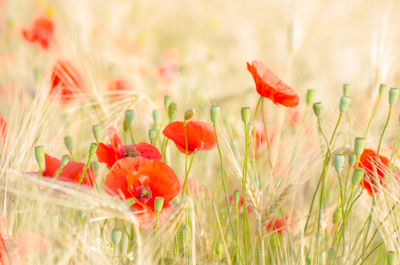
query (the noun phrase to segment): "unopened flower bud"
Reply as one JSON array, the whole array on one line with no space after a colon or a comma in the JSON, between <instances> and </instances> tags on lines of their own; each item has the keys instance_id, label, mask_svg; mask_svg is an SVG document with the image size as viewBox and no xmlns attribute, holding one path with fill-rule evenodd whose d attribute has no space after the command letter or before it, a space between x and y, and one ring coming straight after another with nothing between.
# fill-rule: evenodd
<instances>
[{"instance_id":1,"label":"unopened flower bud","mask_svg":"<svg viewBox=\"0 0 400 265\"><path fill-rule=\"evenodd\" d=\"M381 84L379 87L379 95L382 96L385 92L387 88L387 85L385 84Z\"/></svg>"},{"instance_id":2,"label":"unopened flower bud","mask_svg":"<svg viewBox=\"0 0 400 265\"><path fill-rule=\"evenodd\" d=\"M73 152L73 141L71 136L68 136L64 137L64 143L68 151L71 153Z\"/></svg>"},{"instance_id":3,"label":"unopened flower bud","mask_svg":"<svg viewBox=\"0 0 400 265\"><path fill-rule=\"evenodd\" d=\"M210 114L212 122L213 123L215 124L219 119L220 115L220 106L211 106L210 110Z\"/></svg>"},{"instance_id":4,"label":"unopened flower bud","mask_svg":"<svg viewBox=\"0 0 400 265\"><path fill-rule=\"evenodd\" d=\"M94 125L92 126L92 130L94 137L97 143L98 142L100 141L101 130L101 126L97 124L98 125Z\"/></svg>"},{"instance_id":5,"label":"unopened flower bud","mask_svg":"<svg viewBox=\"0 0 400 265\"><path fill-rule=\"evenodd\" d=\"M170 104L168 108L168 116L171 121L174 120L175 116L176 116L177 108L177 104L175 103L170 103Z\"/></svg>"},{"instance_id":6,"label":"unopened flower bud","mask_svg":"<svg viewBox=\"0 0 400 265\"><path fill-rule=\"evenodd\" d=\"M159 110L153 110L152 114L153 118L154 126L158 127L161 123L162 119L161 118L161 114Z\"/></svg>"},{"instance_id":7,"label":"unopened flower bud","mask_svg":"<svg viewBox=\"0 0 400 265\"><path fill-rule=\"evenodd\" d=\"M234 200L235 204L238 204L240 200L240 193L237 189L235 192L234 190Z\"/></svg>"},{"instance_id":8,"label":"unopened flower bud","mask_svg":"<svg viewBox=\"0 0 400 265\"><path fill-rule=\"evenodd\" d=\"M306 104L309 105L314 101L315 94L315 90L313 89L309 89L307 90L306 99Z\"/></svg>"},{"instance_id":9,"label":"unopened flower bud","mask_svg":"<svg viewBox=\"0 0 400 265\"><path fill-rule=\"evenodd\" d=\"M169 109L168 108L171 102L171 100L170 95L169 97L168 95L164 97L164 105L165 109Z\"/></svg>"},{"instance_id":10,"label":"unopened flower bud","mask_svg":"<svg viewBox=\"0 0 400 265\"><path fill-rule=\"evenodd\" d=\"M342 208L340 207L338 207L334 212L332 216L332 220L333 224L336 224L341 220L342 216Z\"/></svg>"},{"instance_id":11,"label":"unopened flower bud","mask_svg":"<svg viewBox=\"0 0 400 265\"><path fill-rule=\"evenodd\" d=\"M351 99L347 97L343 96L342 95L340 102L339 109L341 113L342 113L346 112L351 102Z\"/></svg>"},{"instance_id":12,"label":"unopened flower bud","mask_svg":"<svg viewBox=\"0 0 400 265\"><path fill-rule=\"evenodd\" d=\"M364 171L363 169L357 167L357 168L354 169L352 177L352 184L354 185L358 185L361 181L363 177L365 172Z\"/></svg>"},{"instance_id":13,"label":"unopened flower bud","mask_svg":"<svg viewBox=\"0 0 400 265\"><path fill-rule=\"evenodd\" d=\"M154 209L157 215L158 214L161 212L161 211L163 207L164 202L164 198L162 197L156 197L154 201Z\"/></svg>"},{"instance_id":14,"label":"unopened flower bud","mask_svg":"<svg viewBox=\"0 0 400 265\"><path fill-rule=\"evenodd\" d=\"M155 139L157 135L157 130L155 128L151 128L151 130L150 128L148 134L150 142L151 142L152 144Z\"/></svg>"},{"instance_id":15,"label":"unopened flower bud","mask_svg":"<svg viewBox=\"0 0 400 265\"><path fill-rule=\"evenodd\" d=\"M343 95L344 97L348 97L350 89L350 84L343 84Z\"/></svg>"},{"instance_id":16,"label":"unopened flower bud","mask_svg":"<svg viewBox=\"0 0 400 265\"><path fill-rule=\"evenodd\" d=\"M397 101L399 93L399 89L397 88L390 88L389 95L389 104L392 105Z\"/></svg>"},{"instance_id":17,"label":"unopened flower bud","mask_svg":"<svg viewBox=\"0 0 400 265\"><path fill-rule=\"evenodd\" d=\"M114 245L118 245L121 240L122 236L122 231L118 229L113 229L112 231L111 238Z\"/></svg>"},{"instance_id":18,"label":"unopened flower bud","mask_svg":"<svg viewBox=\"0 0 400 265\"><path fill-rule=\"evenodd\" d=\"M324 107L322 102L318 102L313 104L313 108L314 114L318 117L320 117L323 111Z\"/></svg>"},{"instance_id":19,"label":"unopened flower bud","mask_svg":"<svg viewBox=\"0 0 400 265\"><path fill-rule=\"evenodd\" d=\"M60 163L60 167L62 168L67 165L70 160L70 159L69 155L63 155L61 160Z\"/></svg>"},{"instance_id":20,"label":"unopened flower bud","mask_svg":"<svg viewBox=\"0 0 400 265\"><path fill-rule=\"evenodd\" d=\"M97 148L97 144L95 143L91 143L89 150L89 155L90 157L94 155L96 152Z\"/></svg>"},{"instance_id":21,"label":"unopened flower bud","mask_svg":"<svg viewBox=\"0 0 400 265\"><path fill-rule=\"evenodd\" d=\"M134 110L133 110L130 109L125 111L125 115L124 122L130 127L132 127L134 123L135 114Z\"/></svg>"},{"instance_id":22,"label":"unopened flower bud","mask_svg":"<svg viewBox=\"0 0 400 265\"><path fill-rule=\"evenodd\" d=\"M364 150L366 142L365 138L361 137L356 137L354 145L354 151L357 157L360 157Z\"/></svg>"},{"instance_id":23,"label":"unopened flower bud","mask_svg":"<svg viewBox=\"0 0 400 265\"><path fill-rule=\"evenodd\" d=\"M242 120L246 125L250 120L250 108L246 107L242 107L241 110L241 116Z\"/></svg>"},{"instance_id":24,"label":"unopened flower bud","mask_svg":"<svg viewBox=\"0 0 400 265\"><path fill-rule=\"evenodd\" d=\"M335 169L339 174L342 171L344 163L344 155L340 154L336 154L335 156L334 154L333 160L333 164Z\"/></svg>"},{"instance_id":25,"label":"unopened flower bud","mask_svg":"<svg viewBox=\"0 0 400 265\"><path fill-rule=\"evenodd\" d=\"M44 146L37 146L34 148L35 156L36 160L38 164L42 166L44 164L45 160L45 153Z\"/></svg>"},{"instance_id":26,"label":"unopened flower bud","mask_svg":"<svg viewBox=\"0 0 400 265\"><path fill-rule=\"evenodd\" d=\"M191 119L194 115L194 113L195 113L193 108L190 108L186 110L184 114L184 119L187 120Z\"/></svg>"},{"instance_id":27,"label":"unopened flower bud","mask_svg":"<svg viewBox=\"0 0 400 265\"><path fill-rule=\"evenodd\" d=\"M348 160L349 166L350 167L354 166L355 163L357 158L356 157L355 153L351 152L348 156Z\"/></svg>"}]
</instances>

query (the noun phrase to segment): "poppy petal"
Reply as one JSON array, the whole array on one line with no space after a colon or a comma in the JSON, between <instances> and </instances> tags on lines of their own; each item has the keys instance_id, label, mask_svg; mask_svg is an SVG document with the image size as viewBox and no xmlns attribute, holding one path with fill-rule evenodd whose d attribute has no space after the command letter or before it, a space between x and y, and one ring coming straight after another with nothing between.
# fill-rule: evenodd
<instances>
[{"instance_id":1,"label":"poppy petal","mask_svg":"<svg viewBox=\"0 0 400 265\"><path fill-rule=\"evenodd\" d=\"M145 142L141 142L135 145L136 152L137 151L139 152L141 157L149 159L161 160L162 158L160 151L154 146Z\"/></svg>"},{"instance_id":2,"label":"poppy petal","mask_svg":"<svg viewBox=\"0 0 400 265\"><path fill-rule=\"evenodd\" d=\"M107 167L110 168L112 167L116 160L116 154L114 150L111 146L112 145L106 145L102 143L99 143L96 152L96 154L99 162L104 163L106 163Z\"/></svg>"},{"instance_id":3,"label":"poppy petal","mask_svg":"<svg viewBox=\"0 0 400 265\"><path fill-rule=\"evenodd\" d=\"M43 173L43 176L48 177L53 177L56 173L60 166L60 160L47 154L45 154L45 169Z\"/></svg>"},{"instance_id":4,"label":"poppy petal","mask_svg":"<svg viewBox=\"0 0 400 265\"><path fill-rule=\"evenodd\" d=\"M115 151L115 152L119 152L120 148L121 150L122 142L119 136L117 131L114 127L110 126L108 129L108 134L110 141L111 145Z\"/></svg>"}]
</instances>

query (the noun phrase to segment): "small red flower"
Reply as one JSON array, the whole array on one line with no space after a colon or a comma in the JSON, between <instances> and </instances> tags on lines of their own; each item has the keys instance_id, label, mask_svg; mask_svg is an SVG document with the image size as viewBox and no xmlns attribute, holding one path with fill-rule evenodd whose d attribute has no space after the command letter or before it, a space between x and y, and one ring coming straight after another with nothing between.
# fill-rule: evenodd
<instances>
[{"instance_id":1,"label":"small red flower","mask_svg":"<svg viewBox=\"0 0 400 265\"><path fill-rule=\"evenodd\" d=\"M35 19L30 27L31 28L23 29L22 32L23 36L26 41L33 43L37 43L45 50L46 50L50 47L50 43L53 41L54 37L54 26L53 22L49 18L42 16L40 16Z\"/></svg>"},{"instance_id":2,"label":"small red flower","mask_svg":"<svg viewBox=\"0 0 400 265\"><path fill-rule=\"evenodd\" d=\"M380 185L384 186L384 177L389 161L385 156L379 156L378 167L376 168L377 159L377 155L375 151L371 149L365 149L360 157L359 167L365 170L364 177L360 184L362 186L367 190L368 194L372 196L372 195L378 191L378 187L377 182L379 180ZM375 168L376 169L377 177L375 174Z\"/></svg>"},{"instance_id":3,"label":"small red flower","mask_svg":"<svg viewBox=\"0 0 400 265\"><path fill-rule=\"evenodd\" d=\"M122 142L115 128L111 126L108 130L108 135L111 143L107 145L103 143L99 143L96 153L99 162L106 163L108 168L112 167L116 161L125 157L131 157L140 156L149 159L161 160L162 157L158 149L154 146L145 142L141 142L137 144L131 145L122 145Z\"/></svg>"},{"instance_id":4,"label":"small red flower","mask_svg":"<svg viewBox=\"0 0 400 265\"><path fill-rule=\"evenodd\" d=\"M199 121L186 121L186 130L188 150L188 154L192 154L190 153L201 150L210 150L216 145L216 141L213 128L211 124L205 122ZM163 133L166 137L173 141L177 147L180 152L185 153L186 149L184 127L184 123L180 121L175 121L168 125L164 128Z\"/></svg>"},{"instance_id":5,"label":"small red flower","mask_svg":"<svg viewBox=\"0 0 400 265\"><path fill-rule=\"evenodd\" d=\"M61 172L57 179L58 180L74 183L79 183L82 174L85 166L85 163L78 162L74 161L69 161L64 167ZM60 166L60 160L49 155L45 154L45 169L43 172L43 177L54 178ZM92 168L88 168L81 184L87 185L93 188L96 177Z\"/></svg>"},{"instance_id":6,"label":"small red flower","mask_svg":"<svg viewBox=\"0 0 400 265\"><path fill-rule=\"evenodd\" d=\"M51 82L50 95L56 96L60 96L60 100L62 104L68 103L76 98L80 95L85 92L85 91L81 75L79 73L68 61L59 60L53 68L51 78Z\"/></svg>"},{"instance_id":7,"label":"small red flower","mask_svg":"<svg viewBox=\"0 0 400 265\"><path fill-rule=\"evenodd\" d=\"M127 91L131 89L131 86L129 82L123 79L115 79L111 81L108 87L108 90L115 99L119 100L124 98L124 91Z\"/></svg>"},{"instance_id":8,"label":"small red flower","mask_svg":"<svg viewBox=\"0 0 400 265\"><path fill-rule=\"evenodd\" d=\"M289 86L282 81L277 75L272 72L272 70L262 63L258 61L254 60L251 64L247 62L247 67L248 71L252 74L256 87L257 92L263 97L269 98L275 104L280 104L287 107L293 107L297 106L299 102L299 98L297 94L294 89Z\"/></svg>"},{"instance_id":9,"label":"small red flower","mask_svg":"<svg viewBox=\"0 0 400 265\"><path fill-rule=\"evenodd\" d=\"M277 218L272 218L268 223L266 227L266 230L270 232L276 232L280 234L284 234L286 231L290 231L292 228L292 224L290 224L290 221L288 217L286 215L283 219L283 217Z\"/></svg>"},{"instance_id":10,"label":"small red flower","mask_svg":"<svg viewBox=\"0 0 400 265\"><path fill-rule=\"evenodd\" d=\"M165 214L171 210L170 201L179 194L180 188L180 184L178 179L173 170L167 165L161 161L148 159L140 157L127 157L117 160L106 177L105 184L106 192L111 195L118 197L122 200L133 198L135 202L131 207L139 211L137 214L141 223L141 228L152 227L154 224L155 215L154 204L155 197L164 197L164 205L160 215L165 216Z\"/></svg>"},{"instance_id":11,"label":"small red flower","mask_svg":"<svg viewBox=\"0 0 400 265\"><path fill-rule=\"evenodd\" d=\"M7 138L8 126L9 128L7 120L2 116L0 116L0 142L3 147Z\"/></svg>"}]
</instances>

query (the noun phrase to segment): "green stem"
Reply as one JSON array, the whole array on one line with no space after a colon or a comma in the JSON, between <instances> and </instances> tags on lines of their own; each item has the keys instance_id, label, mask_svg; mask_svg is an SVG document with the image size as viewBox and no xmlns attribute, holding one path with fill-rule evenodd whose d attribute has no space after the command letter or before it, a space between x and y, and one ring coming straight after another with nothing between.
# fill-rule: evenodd
<instances>
[{"instance_id":1,"label":"green stem","mask_svg":"<svg viewBox=\"0 0 400 265\"><path fill-rule=\"evenodd\" d=\"M88 159L86 164L85 165L84 169L78 183L78 187L80 186L88 169L89 166L92 158L92 154L89 153Z\"/></svg>"},{"instance_id":2,"label":"green stem","mask_svg":"<svg viewBox=\"0 0 400 265\"><path fill-rule=\"evenodd\" d=\"M247 210L246 195L247 175L248 160L249 146L249 136L247 130L248 132L248 125L246 122L245 127L245 149L244 162L242 174L242 186L243 206L243 240L244 244L245 260L245 264L248 264L247 242L247 237L250 236L247 232L247 221L248 215Z\"/></svg>"}]
</instances>

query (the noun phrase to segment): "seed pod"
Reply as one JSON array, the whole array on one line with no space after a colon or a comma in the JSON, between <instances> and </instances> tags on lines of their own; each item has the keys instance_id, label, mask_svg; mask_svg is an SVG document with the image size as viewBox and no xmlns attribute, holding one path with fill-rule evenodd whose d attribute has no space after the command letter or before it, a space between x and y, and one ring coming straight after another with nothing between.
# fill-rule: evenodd
<instances>
[{"instance_id":1,"label":"seed pod","mask_svg":"<svg viewBox=\"0 0 400 265\"><path fill-rule=\"evenodd\" d=\"M89 155L90 157L94 155L96 152L97 148L97 144L95 143L91 143L89 150Z\"/></svg>"},{"instance_id":2,"label":"seed pod","mask_svg":"<svg viewBox=\"0 0 400 265\"><path fill-rule=\"evenodd\" d=\"M189 120L194 116L195 112L193 108L190 108L186 110L184 114L184 118L185 120Z\"/></svg>"},{"instance_id":3,"label":"seed pod","mask_svg":"<svg viewBox=\"0 0 400 265\"><path fill-rule=\"evenodd\" d=\"M332 216L332 220L333 224L336 224L341 220L342 216L342 208L338 207L334 212Z\"/></svg>"},{"instance_id":4,"label":"seed pod","mask_svg":"<svg viewBox=\"0 0 400 265\"><path fill-rule=\"evenodd\" d=\"M306 99L306 104L309 105L314 101L315 91L314 89L309 89L307 90Z\"/></svg>"},{"instance_id":5,"label":"seed pod","mask_svg":"<svg viewBox=\"0 0 400 265\"><path fill-rule=\"evenodd\" d=\"M95 139L97 143L98 141L99 143L101 131L101 126L99 125L93 125L92 127L92 131Z\"/></svg>"},{"instance_id":6,"label":"seed pod","mask_svg":"<svg viewBox=\"0 0 400 265\"><path fill-rule=\"evenodd\" d=\"M171 100L170 95L169 97L168 95L164 97L164 105L165 109L169 109L168 108L171 102Z\"/></svg>"},{"instance_id":7,"label":"seed pod","mask_svg":"<svg viewBox=\"0 0 400 265\"><path fill-rule=\"evenodd\" d=\"M351 99L347 97L343 96L342 95L340 102L339 109L341 113L345 113L347 110L351 102Z\"/></svg>"},{"instance_id":8,"label":"seed pod","mask_svg":"<svg viewBox=\"0 0 400 265\"><path fill-rule=\"evenodd\" d=\"M387 85L385 84L381 84L379 87L379 95L382 96L385 92L387 88Z\"/></svg>"},{"instance_id":9,"label":"seed pod","mask_svg":"<svg viewBox=\"0 0 400 265\"><path fill-rule=\"evenodd\" d=\"M345 84L347 83L343 84L343 95L344 97L348 97L348 96L350 89L350 84Z\"/></svg>"},{"instance_id":10,"label":"seed pod","mask_svg":"<svg viewBox=\"0 0 400 265\"><path fill-rule=\"evenodd\" d=\"M354 185L358 185L361 181L363 177L365 172L364 171L363 169L357 167L357 168L354 169L352 177L352 184Z\"/></svg>"},{"instance_id":11,"label":"seed pod","mask_svg":"<svg viewBox=\"0 0 400 265\"><path fill-rule=\"evenodd\" d=\"M240 199L240 193L237 189L235 192L234 190L234 201L236 205L239 203Z\"/></svg>"},{"instance_id":12,"label":"seed pod","mask_svg":"<svg viewBox=\"0 0 400 265\"><path fill-rule=\"evenodd\" d=\"M365 138L361 137L356 137L354 145L354 151L358 158L359 157L360 157L364 150L366 141Z\"/></svg>"},{"instance_id":13,"label":"seed pod","mask_svg":"<svg viewBox=\"0 0 400 265\"><path fill-rule=\"evenodd\" d=\"M157 130L155 128L151 128L148 133L149 135L149 139L152 144L155 139L157 134Z\"/></svg>"},{"instance_id":14,"label":"seed pod","mask_svg":"<svg viewBox=\"0 0 400 265\"><path fill-rule=\"evenodd\" d=\"M397 101L399 93L399 89L397 88L390 88L389 95L389 104L392 105Z\"/></svg>"},{"instance_id":15,"label":"seed pod","mask_svg":"<svg viewBox=\"0 0 400 265\"><path fill-rule=\"evenodd\" d=\"M114 245L118 245L121 240L122 236L122 231L118 229L113 229L112 231L111 238Z\"/></svg>"},{"instance_id":16,"label":"seed pod","mask_svg":"<svg viewBox=\"0 0 400 265\"><path fill-rule=\"evenodd\" d=\"M130 109L125 111L125 117L124 122L130 127L132 127L134 123L135 114L134 110L133 110Z\"/></svg>"},{"instance_id":17,"label":"seed pod","mask_svg":"<svg viewBox=\"0 0 400 265\"><path fill-rule=\"evenodd\" d=\"M164 198L162 197L156 197L154 201L154 207L156 214L159 214L161 211L163 207L164 202Z\"/></svg>"},{"instance_id":18,"label":"seed pod","mask_svg":"<svg viewBox=\"0 0 400 265\"><path fill-rule=\"evenodd\" d=\"M220 107L218 106L211 106L210 110L210 114L212 123L214 123L214 124L219 120L220 114Z\"/></svg>"},{"instance_id":19,"label":"seed pod","mask_svg":"<svg viewBox=\"0 0 400 265\"><path fill-rule=\"evenodd\" d=\"M68 151L71 153L73 152L73 141L71 136L68 136L64 137L64 143Z\"/></svg>"},{"instance_id":20,"label":"seed pod","mask_svg":"<svg viewBox=\"0 0 400 265\"><path fill-rule=\"evenodd\" d=\"M171 121L174 120L175 116L176 116L177 108L177 104L175 103L170 103L168 109L168 116Z\"/></svg>"},{"instance_id":21,"label":"seed pod","mask_svg":"<svg viewBox=\"0 0 400 265\"><path fill-rule=\"evenodd\" d=\"M242 120L246 125L250 120L250 108L246 107L242 107L241 110L241 116Z\"/></svg>"},{"instance_id":22,"label":"seed pod","mask_svg":"<svg viewBox=\"0 0 400 265\"><path fill-rule=\"evenodd\" d=\"M348 160L349 166L350 167L354 166L355 163L357 158L356 157L355 153L351 152L348 156Z\"/></svg>"},{"instance_id":23,"label":"seed pod","mask_svg":"<svg viewBox=\"0 0 400 265\"><path fill-rule=\"evenodd\" d=\"M70 160L70 159L69 155L63 155L61 160L60 163L60 167L62 168L67 165Z\"/></svg>"},{"instance_id":24,"label":"seed pod","mask_svg":"<svg viewBox=\"0 0 400 265\"><path fill-rule=\"evenodd\" d=\"M45 160L45 153L44 146L35 146L34 150L35 154L35 157L38 164L42 166L44 164Z\"/></svg>"},{"instance_id":25,"label":"seed pod","mask_svg":"<svg viewBox=\"0 0 400 265\"><path fill-rule=\"evenodd\" d=\"M322 102L318 102L313 104L313 108L314 114L318 117L320 117L323 111L324 107Z\"/></svg>"},{"instance_id":26,"label":"seed pod","mask_svg":"<svg viewBox=\"0 0 400 265\"><path fill-rule=\"evenodd\" d=\"M344 155L340 154L336 154L338 155L334 155L333 160L333 164L335 169L339 174L342 171L344 163Z\"/></svg>"}]
</instances>

